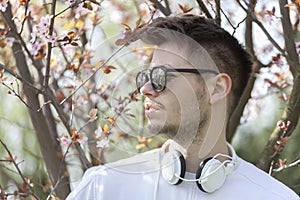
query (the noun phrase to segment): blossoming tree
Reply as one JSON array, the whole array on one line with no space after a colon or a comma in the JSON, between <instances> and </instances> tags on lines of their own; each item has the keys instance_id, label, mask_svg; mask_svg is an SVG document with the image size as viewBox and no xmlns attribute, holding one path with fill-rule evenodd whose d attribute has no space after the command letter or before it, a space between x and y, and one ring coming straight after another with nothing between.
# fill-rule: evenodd
<instances>
[{"instance_id":1,"label":"blossoming tree","mask_svg":"<svg viewBox=\"0 0 300 200\"><path fill-rule=\"evenodd\" d=\"M8 95L16 98L28 111L46 169L48 176L42 180L33 175L24 175L20 160L14 156L12 145L0 138L0 145L4 152L5 158L0 158L1 167L5 167L21 177L16 189L12 190L7 186L10 179L0 185L0 200L8 197L40 199L43 194L49 199L64 199L70 192L70 178L74 173L74 164L84 171L90 167L112 160L108 155L117 155L107 148L110 144L120 146L123 140L135 148L126 149L135 153L160 146L163 139L149 137L139 133L139 129L134 128L135 124L143 125L144 119L137 108L142 99L137 93L134 87L134 70L127 63L134 65L145 65L151 58L152 47L142 49L128 48L130 41L135 32L156 17L190 12L212 18L242 40L254 58L254 72L240 103L233 116L228 131L228 140L232 139L239 123L257 111L250 110L258 107L259 101L254 98L275 92L284 104L285 108L267 143L259 159L258 166L271 174L296 165L300 162L296 156L289 160L279 157L297 124L300 112L299 91L299 63L298 58L299 50L298 37L299 11L299 1L295 0L289 3L285 0L256 2L255 0L234 1L226 2L197 0L189 3L149 0L140 1L72 0L33 1L27 0L0 0L1 19L0 24L0 80ZM256 34L263 34L268 41L260 46L255 38ZM266 91L262 94L253 84L260 81ZM120 128L120 124L127 125Z\"/></svg>"}]
</instances>

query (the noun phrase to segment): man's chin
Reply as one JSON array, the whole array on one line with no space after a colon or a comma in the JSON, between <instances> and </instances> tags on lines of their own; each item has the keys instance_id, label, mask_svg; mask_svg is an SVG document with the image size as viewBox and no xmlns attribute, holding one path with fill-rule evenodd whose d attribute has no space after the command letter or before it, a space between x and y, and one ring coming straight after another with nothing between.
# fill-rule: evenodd
<instances>
[{"instance_id":1,"label":"man's chin","mask_svg":"<svg viewBox=\"0 0 300 200\"><path fill-rule=\"evenodd\" d=\"M147 127L149 131L150 134L156 136L158 135L164 137L168 139L171 139L176 135L178 128L173 125L160 125L156 124L156 125L152 123L149 123Z\"/></svg>"}]
</instances>

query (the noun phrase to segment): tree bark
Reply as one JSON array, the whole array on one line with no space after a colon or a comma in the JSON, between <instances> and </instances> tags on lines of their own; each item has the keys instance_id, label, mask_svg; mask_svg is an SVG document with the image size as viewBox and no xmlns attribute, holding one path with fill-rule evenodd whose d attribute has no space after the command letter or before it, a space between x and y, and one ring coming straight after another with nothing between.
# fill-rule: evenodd
<instances>
[{"instance_id":1,"label":"tree bark","mask_svg":"<svg viewBox=\"0 0 300 200\"><path fill-rule=\"evenodd\" d=\"M37 111L40 107L38 96L39 95L36 91L29 87L25 84L22 84L23 91L27 100L28 109L31 119L40 147L43 158L45 161L48 173L53 185L54 185L59 181L60 185L56 188L55 193L59 198L64 199L70 192L70 190L67 177L63 177L65 167L64 162L60 160L59 156L53 144L53 139L51 136L50 130L43 112L39 112ZM21 77L27 82L32 85L34 85L33 82L22 46L18 43L14 41L12 48L16 63L17 68ZM15 25L13 21L12 22L13 17L10 4L8 4L7 10L3 13L5 20L9 23L11 30L17 30ZM13 33L17 40L18 40L17 33Z\"/></svg>"},{"instance_id":2,"label":"tree bark","mask_svg":"<svg viewBox=\"0 0 300 200\"><path fill-rule=\"evenodd\" d=\"M47 122L42 112L36 112L40 107L38 98L38 94L28 87L23 85L23 90L26 97L27 98L27 102L30 108L28 109L34 129L35 129L36 135L40 145L41 152L45 161L48 172L51 180L54 185L57 181L61 178L62 174L58 174L59 169L62 161L59 158L56 150L53 144L53 140L51 136ZM20 74L23 78L32 83L32 79L30 75L24 54L22 53L22 49L20 45L16 43L14 43L13 47L12 47L16 61L16 64ZM56 193L60 198L64 199L70 191L70 189L67 183L68 181L67 177L62 179L60 187L57 186Z\"/></svg>"},{"instance_id":3,"label":"tree bark","mask_svg":"<svg viewBox=\"0 0 300 200\"><path fill-rule=\"evenodd\" d=\"M281 120L285 122L290 121L291 125L287 131L285 132L278 127L274 129L269 139L267 144L262 153L259 161L257 165L260 168L265 171L269 171L272 161L277 159L279 157L280 151L276 153L276 149L274 147L282 138L286 138L290 136L294 130L297 125L299 119L300 113L300 75L299 71L300 65L299 66L298 56L295 48L295 44L294 37L290 20L289 12L288 8L284 7L287 3L287 0L280 0L279 2L282 18L281 18L284 34L283 32L287 54L286 58L289 65L292 73L294 77L294 83L290 98L288 103L282 115ZM285 146L283 145L280 147L282 148Z\"/></svg>"}]
</instances>

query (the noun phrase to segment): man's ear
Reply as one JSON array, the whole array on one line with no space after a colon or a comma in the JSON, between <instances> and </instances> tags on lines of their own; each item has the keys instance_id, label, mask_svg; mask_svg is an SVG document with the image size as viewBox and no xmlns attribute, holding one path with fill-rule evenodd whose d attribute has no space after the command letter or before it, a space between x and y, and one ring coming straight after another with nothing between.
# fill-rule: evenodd
<instances>
[{"instance_id":1,"label":"man's ear","mask_svg":"<svg viewBox=\"0 0 300 200\"><path fill-rule=\"evenodd\" d=\"M231 89L232 85L232 81L229 75L225 73L221 73L214 77L211 83L213 85L211 85L212 87L210 91L211 91L210 103L213 104L217 102L226 97L229 93Z\"/></svg>"}]
</instances>

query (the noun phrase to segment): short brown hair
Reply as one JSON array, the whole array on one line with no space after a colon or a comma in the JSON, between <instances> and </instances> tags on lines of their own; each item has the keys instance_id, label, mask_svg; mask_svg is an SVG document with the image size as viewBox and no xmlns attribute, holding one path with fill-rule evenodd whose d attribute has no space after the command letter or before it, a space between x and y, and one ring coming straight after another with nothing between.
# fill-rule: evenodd
<instances>
[{"instance_id":1,"label":"short brown hair","mask_svg":"<svg viewBox=\"0 0 300 200\"><path fill-rule=\"evenodd\" d=\"M183 16L164 17L155 19L152 23L147 26L141 37L141 39L148 43L159 44L170 41L172 42L174 38L170 38L170 35L166 36L161 32L155 30L155 28L167 29L181 33L191 38L201 45L210 55L210 56L214 61L220 72L226 73L231 77L232 81L231 99L229 113L229 117L237 105L242 94L246 86L252 70L252 59L250 55L241 45L236 38L235 38L222 28L213 22L215 21L199 16L193 15L181 15Z\"/></svg>"}]
</instances>

